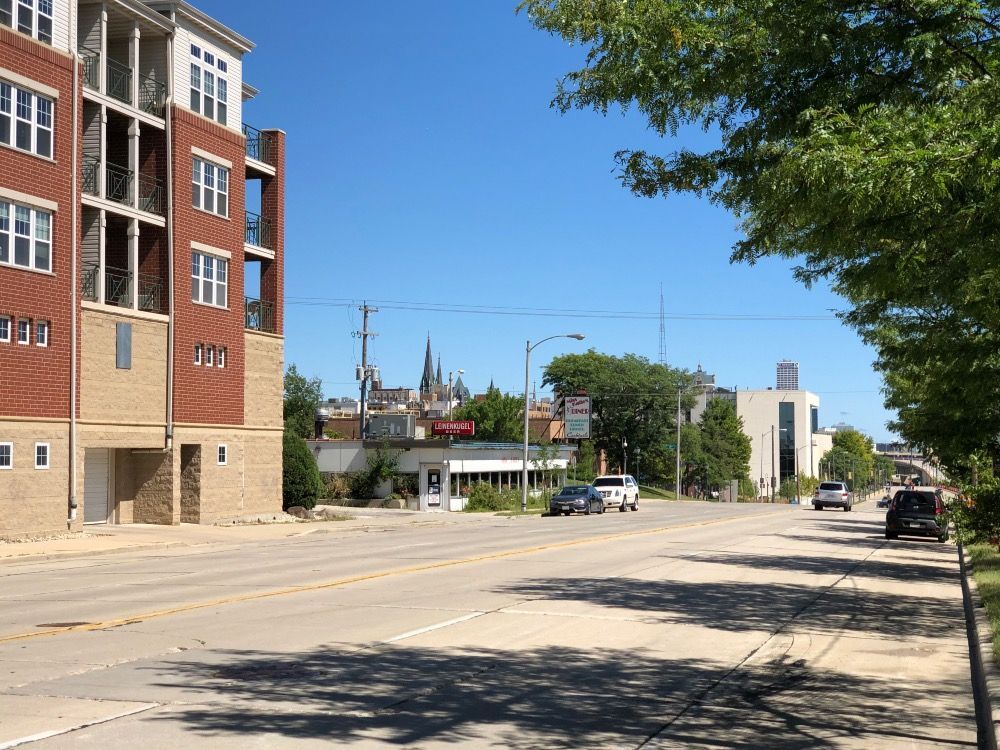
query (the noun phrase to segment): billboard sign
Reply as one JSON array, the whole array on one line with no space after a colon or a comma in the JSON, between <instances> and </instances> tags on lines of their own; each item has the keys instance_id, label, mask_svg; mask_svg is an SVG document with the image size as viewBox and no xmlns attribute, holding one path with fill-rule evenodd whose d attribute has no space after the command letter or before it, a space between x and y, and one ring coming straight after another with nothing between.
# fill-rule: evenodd
<instances>
[{"instance_id":1,"label":"billboard sign","mask_svg":"<svg viewBox=\"0 0 1000 750\"><path fill-rule=\"evenodd\" d=\"M566 396L564 403L566 439L589 439L591 435L591 401L589 396Z\"/></svg>"},{"instance_id":2,"label":"billboard sign","mask_svg":"<svg viewBox=\"0 0 1000 750\"><path fill-rule=\"evenodd\" d=\"M475 425L474 421L466 420L458 420L454 421L434 421L432 424L432 435L474 436L475 432Z\"/></svg>"}]
</instances>

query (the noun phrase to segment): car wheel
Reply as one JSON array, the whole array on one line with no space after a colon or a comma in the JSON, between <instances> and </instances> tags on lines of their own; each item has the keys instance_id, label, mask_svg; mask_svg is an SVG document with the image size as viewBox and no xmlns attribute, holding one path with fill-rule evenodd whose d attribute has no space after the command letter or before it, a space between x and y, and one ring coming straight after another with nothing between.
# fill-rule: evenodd
<instances>
[{"instance_id":1,"label":"car wheel","mask_svg":"<svg viewBox=\"0 0 1000 750\"><path fill-rule=\"evenodd\" d=\"M598 513L600 514L604 514L606 510L604 503L602 498L599 504L598 508Z\"/></svg>"},{"instance_id":2,"label":"car wheel","mask_svg":"<svg viewBox=\"0 0 1000 750\"><path fill-rule=\"evenodd\" d=\"M937 541L940 543L944 543L948 541L949 539L949 534L947 531L943 534L937 537Z\"/></svg>"},{"instance_id":3,"label":"car wheel","mask_svg":"<svg viewBox=\"0 0 1000 750\"><path fill-rule=\"evenodd\" d=\"M586 504L584 511L584 515L590 515L591 513L591 504L588 500L587 506Z\"/></svg>"},{"instance_id":4,"label":"car wheel","mask_svg":"<svg viewBox=\"0 0 1000 750\"><path fill-rule=\"evenodd\" d=\"M891 540L898 539L898 535L899 534L887 531L885 533L885 537L887 540Z\"/></svg>"},{"instance_id":5,"label":"car wheel","mask_svg":"<svg viewBox=\"0 0 1000 750\"><path fill-rule=\"evenodd\" d=\"M824 506L818 505L814 505L814 510L818 511L822 510L822 507Z\"/></svg>"},{"instance_id":6,"label":"car wheel","mask_svg":"<svg viewBox=\"0 0 1000 750\"><path fill-rule=\"evenodd\" d=\"M568 516L572 515L572 511L570 511L566 510L568 511L563 511L564 516Z\"/></svg>"},{"instance_id":7,"label":"car wheel","mask_svg":"<svg viewBox=\"0 0 1000 750\"><path fill-rule=\"evenodd\" d=\"M852 509L852 508L851 504L849 504L844 507L844 511L846 512L850 512Z\"/></svg>"},{"instance_id":8,"label":"car wheel","mask_svg":"<svg viewBox=\"0 0 1000 750\"><path fill-rule=\"evenodd\" d=\"M631 510L634 512L638 511L639 507L639 497L637 493L636 495L633 502L631 506Z\"/></svg>"},{"instance_id":9,"label":"car wheel","mask_svg":"<svg viewBox=\"0 0 1000 750\"><path fill-rule=\"evenodd\" d=\"M627 510L627 498L623 497L621 505L619 507L619 511L622 512L626 512Z\"/></svg>"}]
</instances>

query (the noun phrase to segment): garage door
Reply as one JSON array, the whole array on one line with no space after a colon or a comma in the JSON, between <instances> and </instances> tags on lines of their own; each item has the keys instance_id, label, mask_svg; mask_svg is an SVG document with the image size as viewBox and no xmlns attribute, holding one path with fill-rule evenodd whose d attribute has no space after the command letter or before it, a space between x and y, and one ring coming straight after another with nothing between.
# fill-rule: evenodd
<instances>
[{"instance_id":1,"label":"garage door","mask_svg":"<svg viewBox=\"0 0 1000 750\"><path fill-rule=\"evenodd\" d=\"M108 523L109 514L109 499L110 453L108 449L86 449L85 456L84 507L84 523Z\"/></svg>"}]
</instances>

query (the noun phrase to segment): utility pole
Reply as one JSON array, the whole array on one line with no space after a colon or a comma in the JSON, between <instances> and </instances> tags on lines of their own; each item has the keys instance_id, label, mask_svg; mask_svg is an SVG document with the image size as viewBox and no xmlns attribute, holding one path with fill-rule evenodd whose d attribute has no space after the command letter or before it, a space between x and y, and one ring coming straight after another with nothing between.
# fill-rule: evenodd
<instances>
[{"instance_id":1,"label":"utility pole","mask_svg":"<svg viewBox=\"0 0 1000 750\"><path fill-rule=\"evenodd\" d=\"M364 439L366 435L367 387L368 381L377 368L369 367L367 359L367 346L368 338L378 335L368 330L369 314L378 312L378 308L368 306L366 300L359 309L363 314L363 321L362 330L354 333L355 337L360 337L362 341L362 352L361 365L358 369L357 376L360 381L360 412L359 433L360 439Z\"/></svg>"},{"instance_id":2,"label":"utility pole","mask_svg":"<svg viewBox=\"0 0 1000 750\"><path fill-rule=\"evenodd\" d=\"M676 464L675 499L679 500L681 489L680 447L681 431L681 391L679 387L677 395L676 439L675 452L676 450Z\"/></svg>"},{"instance_id":3,"label":"utility pole","mask_svg":"<svg viewBox=\"0 0 1000 750\"><path fill-rule=\"evenodd\" d=\"M775 425L772 425L771 430L771 476L770 480L771 486L771 497L770 502L775 503L775 494L776 482L774 458L774 450L775 452L774 439Z\"/></svg>"}]
</instances>

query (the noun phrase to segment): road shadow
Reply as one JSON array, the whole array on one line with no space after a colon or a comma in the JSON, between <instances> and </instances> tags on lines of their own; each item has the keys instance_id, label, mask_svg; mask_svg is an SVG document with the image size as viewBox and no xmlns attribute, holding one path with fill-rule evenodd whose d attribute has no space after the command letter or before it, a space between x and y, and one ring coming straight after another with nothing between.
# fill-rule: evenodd
<instances>
[{"instance_id":1,"label":"road shadow","mask_svg":"<svg viewBox=\"0 0 1000 750\"><path fill-rule=\"evenodd\" d=\"M893 680L817 670L802 662L779 662L730 671L729 665L695 660L667 660L643 650L587 650L553 647L520 650L419 648L396 645L350 652L319 648L315 653L295 654L254 651L208 651L198 661L173 660L153 666L161 687L175 687L193 698L148 721L180 721L186 733L207 743L236 735L257 743L319 738L334 746L351 742L416 747L433 744L537 750L558 748L635 747L651 737L650 747L749 747L775 749L840 747L845 736L871 738L875 747L884 738L919 741L952 738L968 721L959 685L938 684L919 701L905 698ZM870 729L857 719L876 705L892 710L893 722ZM817 696L836 695L836 701L816 701ZM926 722L928 707L933 708L935 722Z\"/></svg>"}]
</instances>

